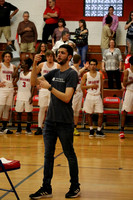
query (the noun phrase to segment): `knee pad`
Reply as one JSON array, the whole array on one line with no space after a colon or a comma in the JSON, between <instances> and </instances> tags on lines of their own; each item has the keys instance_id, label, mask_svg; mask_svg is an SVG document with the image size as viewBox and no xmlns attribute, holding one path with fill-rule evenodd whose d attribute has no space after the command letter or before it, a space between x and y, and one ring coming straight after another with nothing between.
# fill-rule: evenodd
<instances>
[{"instance_id":1,"label":"knee pad","mask_svg":"<svg viewBox=\"0 0 133 200\"><path fill-rule=\"evenodd\" d=\"M11 106L7 105L5 105L2 117L4 119L8 119L9 115L9 113Z\"/></svg>"}]
</instances>

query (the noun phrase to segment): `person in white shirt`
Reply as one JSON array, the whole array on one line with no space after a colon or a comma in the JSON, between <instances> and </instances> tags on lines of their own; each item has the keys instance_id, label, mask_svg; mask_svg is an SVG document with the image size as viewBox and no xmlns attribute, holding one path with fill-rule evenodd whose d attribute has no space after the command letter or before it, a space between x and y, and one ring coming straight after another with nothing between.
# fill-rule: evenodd
<instances>
[{"instance_id":1,"label":"person in white shirt","mask_svg":"<svg viewBox=\"0 0 133 200\"><path fill-rule=\"evenodd\" d=\"M74 62L73 66L70 67L75 70L77 72L79 79L79 81L77 85L76 90L73 97L72 106L74 113L74 134L75 136L79 136L80 134L77 129L76 127L77 127L79 117L79 113L81 109L82 105L83 91L82 93L81 86L81 80L82 74L87 68L88 70L88 66L90 66L86 63L83 68L79 68L79 66L81 62L81 56L77 54L73 56L73 62Z\"/></svg>"},{"instance_id":2,"label":"person in white shirt","mask_svg":"<svg viewBox=\"0 0 133 200\"><path fill-rule=\"evenodd\" d=\"M0 64L0 99L1 97L0 106L0 117L2 120L2 125L3 125L0 131L0 133L12 134L13 132L7 129L7 125L9 116L10 108L12 104L13 100L14 89L13 82L13 78L15 78L17 74L17 70L16 66L11 64L11 61L13 57L12 53L8 51L7 51L2 54L2 62Z\"/></svg>"},{"instance_id":3,"label":"person in white shirt","mask_svg":"<svg viewBox=\"0 0 133 200\"><path fill-rule=\"evenodd\" d=\"M90 71L85 74L84 74L83 78L81 82L81 88L84 89L82 90L87 89L87 93L85 101L84 100L83 111L85 111L88 115L88 121L90 128L90 135L88 136L92 137L94 136L94 132L92 118L92 114L94 113L98 113L98 126L96 134L96 137L103 137L105 136L103 132L101 131L102 127L103 117L103 104L101 96L103 86L102 79L102 75L100 72L96 71L96 68L98 63L96 59L93 59L89 61L89 67Z\"/></svg>"},{"instance_id":4,"label":"person in white shirt","mask_svg":"<svg viewBox=\"0 0 133 200\"><path fill-rule=\"evenodd\" d=\"M45 117L45 113L48 107L50 100L50 91L46 90L48 89L41 88L39 91L39 100L38 104L40 108L38 116L38 128L36 132L35 131L35 135L42 135L42 130L43 122ZM41 76L43 76L48 73L52 70L57 68L58 64L55 62L54 61L54 55L53 51L49 50L47 50L45 56L47 61L45 62L40 63L37 68L37 74L41 73Z\"/></svg>"},{"instance_id":5,"label":"person in white shirt","mask_svg":"<svg viewBox=\"0 0 133 200\"><path fill-rule=\"evenodd\" d=\"M32 65L33 62L32 59L28 58L29 59L24 60L21 67L22 67L23 71L20 72L19 77L18 85L17 98L15 109L17 113L18 121L18 127L16 133L16 134L20 134L22 130L21 124L21 120L22 112L24 112L24 109L27 114L27 123L26 132L27 134L31 134L32 133L30 127L31 127L32 117L32 111L33 109L32 100L34 92L34 87L31 87L30 78L31 80L31 73L30 69Z\"/></svg>"},{"instance_id":6,"label":"person in white shirt","mask_svg":"<svg viewBox=\"0 0 133 200\"><path fill-rule=\"evenodd\" d=\"M124 75L123 84L125 88L126 86L126 91L123 104L122 108L123 114L122 112L121 128L120 135L120 139L124 139L125 138L124 129L125 124L126 116L128 112L132 112L133 110L133 57L132 55L129 59L130 67L131 68L129 68L124 71Z\"/></svg>"},{"instance_id":7,"label":"person in white shirt","mask_svg":"<svg viewBox=\"0 0 133 200\"><path fill-rule=\"evenodd\" d=\"M56 42L52 49L52 50L56 55L56 53L60 46L64 44L68 44L70 42L74 42L70 40L69 41L70 35L71 34L67 31L63 31L62 34L62 36L60 40Z\"/></svg>"}]
</instances>

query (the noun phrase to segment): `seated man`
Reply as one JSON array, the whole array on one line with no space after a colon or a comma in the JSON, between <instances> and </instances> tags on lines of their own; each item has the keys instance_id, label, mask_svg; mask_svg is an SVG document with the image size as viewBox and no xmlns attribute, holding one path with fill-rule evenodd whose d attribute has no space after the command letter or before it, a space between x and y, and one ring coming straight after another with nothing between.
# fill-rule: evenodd
<instances>
[{"instance_id":1,"label":"seated man","mask_svg":"<svg viewBox=\"0 0 133 200\"><path fill-rule=\"evenodd\" d=\"M71 34L67 31L63 31L62 34L62 38L58 41L56 42L52 49L52 50L56 55L56 52L59 48L61 45L71 43L69 42L73 43L70 39L69 41L70 35Z\"/></svg>"}]
</instances>

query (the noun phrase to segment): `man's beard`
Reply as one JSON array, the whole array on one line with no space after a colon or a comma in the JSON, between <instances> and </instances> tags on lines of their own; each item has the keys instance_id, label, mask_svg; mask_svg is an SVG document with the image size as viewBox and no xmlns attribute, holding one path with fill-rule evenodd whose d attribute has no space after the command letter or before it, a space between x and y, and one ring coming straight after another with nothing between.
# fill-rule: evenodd
<instances>
[{"instance_id":1,"label":"man's beard","mask_svg":"<svg viewBox=\"0 0 133 200\"><path fill-rule=\"evenodd\" d=\"M63 65L68 61L68 56L67 58L62 60L63 61L58 61L57 60L58 64Z\"/></svg>"}]
</instances>

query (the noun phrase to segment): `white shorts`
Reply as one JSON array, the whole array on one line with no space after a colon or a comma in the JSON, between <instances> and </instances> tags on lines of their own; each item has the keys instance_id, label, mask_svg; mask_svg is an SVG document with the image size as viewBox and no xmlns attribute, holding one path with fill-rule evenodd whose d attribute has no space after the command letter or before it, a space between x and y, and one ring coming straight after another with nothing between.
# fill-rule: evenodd
<instances>
[{"instance_id":1,"label":"white shorts","mask_svg":"<svg viewBox=\"0 0 133 200\"><path fill-rule=\"evenodd\" d=\"M83 111L85 111L85 112L90 114L95 113L103 113L103 104L102 99L100 95L96 96L94 96L87 94L83 107Z\"/></svg>"},{"instance_id":2,"label":"white shorts","mask_svg":"<svg viewBox=\"0 0 133 200\"><path fill-rule=\"evenodd\" d=\"M50 98L50 93L48 90L46 94L45 91L39 91L39 98L38 105L41 107L48 107L49 106Z\"/></svg>"},{"instance_id":3,"label":"white shorts","mask_svg":"<svg viewBox=\"0 0 133 200\"><path fill-rule=\"evenodd\" d=\"M18 100L17 99L15 108L16 112L25 112L23 111L28 112L32 112L33 108L33 105L31 104L27 101L22 101Z\"/></svg>"},{"instance_id":4,"label":"white shorts","mask_svg":"<svg viewBox=\"0 0 133 200\"><path fill-rule=\"evenodd\" d=\"M125 97L123 102L122 111L126 110L124 111L128 112L132 112L133 110L133 91L126 90Z\"/></svg>"},{"instance_id":5,"label":"white shorts","mask_svg":"<svg viewBox=\"0 0 133 200\"><path fill-rule=\"evenodd\" d=\"M79 113L80 109L81 111L82 101L83 93L81 92L76 92L78 93L74 94L72 103L72 107L75 114L75 112L78 113Z\"/></svg>"},{"instance_id":6,"label":"white shorts","mask_svg":"<svg viewBox=\"0 0 133 200\"><path fill-rule=\"evenodd\" d=\"M12 89L8 89L10 90L0 90L0 105L6 105L11 106L13 102L13 100L14 90Z\"/></svg>"}]
</instances>

